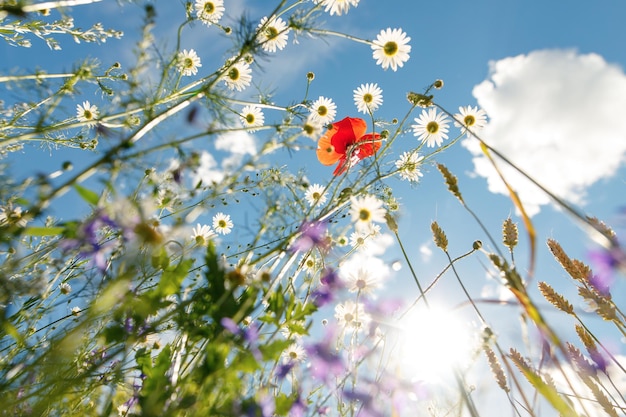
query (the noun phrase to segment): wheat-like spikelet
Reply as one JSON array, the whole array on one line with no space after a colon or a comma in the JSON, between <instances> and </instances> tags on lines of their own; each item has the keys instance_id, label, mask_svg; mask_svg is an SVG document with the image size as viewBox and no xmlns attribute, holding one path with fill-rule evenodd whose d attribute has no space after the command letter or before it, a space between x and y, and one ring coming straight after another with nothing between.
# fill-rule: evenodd
<instances>
[{"instance_id":1,"label":"wheat-like spikelet","mask_svg":"<svg viewBox=\"0 0 626 417\"><path fill-rule=\"evenodd\" d=\"M578 292L581 297L592 307L593 307L596 313L605 320L610 321L618 321L615 306L605 296L601 295L593 289L586 287L579 287Z\"/></svg>"},{"instance_id":2,"label":"wheat-like spikelet","mask_svg":"<svg viewBox=\"0 0 626 417\"><path fill-rule=\"evenodd\" d=\"M464 201L461 195L460 191L458 187L458 181L456 177L451 173L445 165L438 163L437 166L439 170L443 176L450 192L462 202Z\"/></svg>"},{"instance_id":3,"label":"wheat-like spikelet","mask_svg":"<svg viewBox=\"0 0 626 417\"><path fill-rule=\"evenodd\" d=\"M567 352L572 362L576 367L583 377L588 376L595 376L596 372L596 368L588 361L577 347L566 341Z\"/></svg>"},{"instance_id":4,"label":"wheat-like spikelet","mask_svg":"<svg viewBox=\"0 0 626 417\"><path fill-rule=\"evenodd\" d=\"M555 258L572 278L576 280L580 280L579 272L577 268L575 268L571 260L564 251L561 246L558 242L552 239L548 239L547 244L551 252Z\"/></svg>"},{"instance_id":5,"label":"wheat-like spikelet","mask_svg":"<svg viewBox=\"0 0 626 417\"><path fill-rule=\"evenodd\" d=\"M510 219L512 218L507 218L503 223L502 229L503 237L503 241L504 245L508 247L511 251L517 245L518 241L518 230L517 225Z\"/></svg>"},{"instance_id":6,"label":"wheat-like spikelet","mask_svg":"<svg viewBox=\"0 0 626 417\"><path fill-rule=\"evenodd\" d=\"M485 345L484 350L486 355L492 372L500 388L506 392L510 392L510 388L508 387L507 380L506 376L500 363L493 350L489 346Z\"/></svg>"},{"instance_id":7,"label":"wheat-like spikelet","mask_svg":"<svg viewBox=\"0 0 626 417\"><path fill-rule=\"evenodd\" d=\"M441 248L443 251L447 251L448 241L444 231L441 229L436 221L431 222L431 228L433 235L434 241L437 247Z\"/></svg>"},{"instance_id":8,"label":"wheat-like spikelet","mask_svg":"<svg viewBox=\"0 0 626 417\"><path fill-rule=\"evenodd\" d=\"M562 311L570 315L574 315L574 310L572 304L566 299L561 295L556 292L550 285L544 282L539 282L538 287L545 299L557 308Z\"/></svg>"},{"instance_id":9,"label":"wheat-like spikelet","mask_svg":"<svg viewBox=\"0 0 626 417\"><path fill-rule=\"evenodd\" d=\"M607 225L602 221L594 217L587 216L587 219L593 227L612 241L615 241L616 237L616 233Z\"/></svg>"},{"instance_id":10,"label":"wheat-like spikelet","mask_svg":"<svg viewBox=\"0 0 626 417\"><path fill-rule=\"evenodd\" d=\"M591 335L582 325L576 324L575 328L580 340L581 340L585 347L590 357L595 364L598 369L606 373L606 362L602 354L598 350L596 342Z\"/></svg>"},{"instance_id":11,"label":"wheat-like spikelet","mask_svg":"<svg viewBox=\"0 0 626 417\"><path fill-rule=\"evenodd\" d=\"M543 374L543 378L546 384L556 391L558 390L555 382L552 376L549 372L547 372Z\"/></svg>"},{"instance_id":12,"label":"wheat-like spikelet","mask_svg":"<svg viewBox=\"0 0 626 417\"><path fill-rule=\"evenodd\" d=\"M591 268L582 261L575 259L571 259L572 266L576 272L577 278L580 281L586 284L590 283L589 282L589 278L592 272Z\"/></svg>"},{"instance_id":13,"label":"wheat-like spikelet","mask_svg":"<svg viewBox=\"0 0 626 417\"><path fill-rule=\"evenodd\" d=\"M510 357L514 363L518 368L523 369L531 370L533 369L529 363L522 356L515 348L510 348Z\"/></svg>"},{"instance_id":14,"label":"wheat-like spikelet","mask_svg":"<svg viewBox=\"0 0 626 417\"><path fill-rule=\"evenodd\" d=\"M576 324L575 327L576 332L579 338L584 345L587 350L590 351L597 351L596 343L595 342L591 335L586 331L584 327L579 324Z\"/></svg>"},{"instance_id":15,"label":"wheat-like spikelet","mask_svg":"<svg viewBox=\"0 0 626 417\"><path fill-rule=\"evenodd\" d=\"M607 414L612 417L618 417L616 410L620 408L610 402L610 401L594 381L588 378L585 379L583 379L586 385L588 386L596 400Z\"/></svg>"}]
</instances>

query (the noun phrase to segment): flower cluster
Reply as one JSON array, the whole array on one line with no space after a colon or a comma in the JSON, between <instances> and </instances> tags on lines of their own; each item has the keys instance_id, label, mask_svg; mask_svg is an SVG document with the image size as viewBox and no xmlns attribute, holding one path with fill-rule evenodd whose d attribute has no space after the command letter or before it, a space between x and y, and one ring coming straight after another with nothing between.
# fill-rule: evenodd
<instances>
[{"instance_id":1,"label":"flower cluster","mask_svg":"<svg viewBox=\"0 0 626 417\"><path fill-rule=\"evenodd\" d=\"M481 143L480 135L489 133L487 112L475 105L459 106L456 114L443 107L435 93L444 86L438 79L420 93L408 92L408 105L387 80L410 63L411 37L402 28L359 26L359 36L337 30L339 18L362 16L360 0L313 0L256 4L240 17L241 4L219 0L196 0L157 6L181 12L178 30L155 30L157 5L147 6L134 68L116 63L105 69L87 61L68 74L38 73L0 78L17 91L0 104L0 157L9 159L14 148L29 154L27 143L41 139L54 152L64 146L93 150L94 157L53 167L39 166L22 183L0 169L0 286L3 412L13 415L117 414L123 415L352 416L479 414L481 391L470 392L472 383L485 381L485 367L517 415L539 414L524 392L542 394L559 415L595 414L597 408L610 415L626 407L614 375L624 375L621 359L591 326L592 316L614 328L615 342L626 333L626 318L619 304L619 274L626 270L626 256L612 229L592 218L580 219L604 237L606 248L589 253L593 266L571 257L552 239L547 245L587 306L585 315L547 282L538 283L540 296L571 319L577 343L564 342L567 332L557 336L530 288L516 246L521 239L514 221L503 222L501 244L483 226L466 230L489 239L459 250L442 226L464 220L437 213L429 228L434 244L422 237L424 213L413 208L399 191L423 192L430 166L436 166L463 213L478 221L477 214L460 195L461 182L440 161L440 155L459 141ZM371 74L360 74L357 65L348 65L354 85L324 84L314 76L322 62L292 85L283 74L302 70L292 54L304 37L309 41L336 36L372 53ZM475 303L475 273L469 286L462 268L472 256L488 273L497 289L480 294L497 310L505 294L542 338L528 338L529 352L503 351L500 344L508 335L494 331L482 303ZM0 15L16 43L24 32L21 13L48 12L30 4ZM36 86L37 100L22 100L21 84ZM433 369L452 372L453 399L444 376L430 377ZM65 31L80 40L89 35L66 21ZM531 219L523 218L531 248L536 248ZM157 35L176 32L174 42L161 42ZM462 311L458 323L447 321L449 311ZM461 285L460 302L447 285ZM524 214L521 200L512 192L514 205ZM475 338L456 339L471 327ZM398 115L397 103L404 103L407 112ZM474 356L467 360L459 349L468 349ZM434 245L445 255L432 257Z\"/></svg>"}]
</instances>

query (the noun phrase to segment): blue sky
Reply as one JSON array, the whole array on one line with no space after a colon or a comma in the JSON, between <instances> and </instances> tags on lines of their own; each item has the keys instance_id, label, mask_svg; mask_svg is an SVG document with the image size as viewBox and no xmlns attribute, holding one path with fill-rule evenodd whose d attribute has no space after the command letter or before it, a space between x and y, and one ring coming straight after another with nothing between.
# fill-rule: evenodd
<instances>
[{"instance_id":1,"label":"blue sky","mask_svg":"<svg viewBox=\"0 0 626 417\"><path fill-rule=\"evenodd\" d=\"M368 46L336 38L314 39L302 38L299 45L292 44L263 63L265 73L255 72L264 89L276 91L275 102L287 105L304 92L306 71L316 74L309 97L329 96L338 104L338 118L357 115L351 92L362 83L375 82L383 89L384 103L377 116L386 119L403 116L409 107L405 97L408 91L420 92L436 79L444 79L445 87L436 93L435 100L454 114L459 106L478 105L486 109L494 122L483 138L529 168L529 173L555 192L561 192L585 211L609 222L617 221L623 202L626 146L626 123L623 114L626 104L626 49L625 2L616 0L555 2L533 1L387 1L363 0L345 16L321 16L327 28L371 39L387 27L404 29L411 38L411 59L396 72L383 70L375 64ZM453 256L467 251L476 238L488 245L485 236L444 187L442 179L434 165L424 166L424 177L418 186L412 187L398 180L390 181L402 203L400 222L403 240L419 266L418 275L428 282L445 266L445 259L431 243L430 222L436 220L447 231ZM105 67L118 60L125 68L131 60L142 10L129 3L120 8L116 1L106 0L101 3L77 8L76 23L84 27L99 21L127 33L122 40L110 40L104 45L76 44L70 39L62 39L63 51L49 51L44 43L35 39L29 51L0 45L0 75L20 67L26 70L42 66L51 72L71 69L75 60L97 55ZM538 260L536 280L546 280L575 300L575 289L544 245L547 238L557 239L572 256L584 258L592 244L568 216L531 191L524 196L536 210L533 219L538 235ZM510 215L521 224L508 197L488 191L487 171L476 172L470 147L458 144L437 158L459 177L462 194L499 241L501 222ZM230 41L215 29L197 24L184 32L181 48L195 48L207 69L216 67L225 56L217 56ZM157 3L156 44L171 49L175 46L176 25L183 19L182 1ZM46 166L53 172L61 159L48 151L30 151L14 157L22 164L14 169L21 176ZM495 294L498 285L487 278L481 264L485 259L475 257L461 264L474 295L489 290ZM319 166L313 151L302 151L285 163L308 169L310 181L324 183L332 176L332 168ZM264 16L266 1L226 0L227 20L245 12L253 21ZM449 274L432 294L453 306L464 298ZM391 294L417 293L405 267L394 277ZM416 138L407 133L398 144L398 153L417 145ZM517 259L522 270L527 266L527 241L523 237ZM98 103L100 97L85 87L82 98ZM504 320L500 331L506 334L506 318L499 317L500 306L493 316L494 321ZM400 258L397 249L390 249L389 260ZM74 114L75 103L67 103L68 114ZM0 91L10 103L13 92ZM624 280L617 283L623 294Z\"/></svg>"}]
</instances>

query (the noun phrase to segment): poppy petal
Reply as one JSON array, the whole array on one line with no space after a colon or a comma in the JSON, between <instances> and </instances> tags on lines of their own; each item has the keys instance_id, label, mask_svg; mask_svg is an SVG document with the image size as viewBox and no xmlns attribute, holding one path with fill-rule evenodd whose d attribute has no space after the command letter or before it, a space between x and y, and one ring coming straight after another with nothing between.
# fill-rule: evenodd
<instances>
[{"instance_id":1,"label":"poppy petal","mask_svg":"<svg viewBox=\"0 0 626 417\"><path fill-rule=\"evenodd\" d=\"M370 156L374 155L380 148L382 144L380 138L380 134L366 134L358 139L358 151L357 155L359 159L363 159Z\"/></svg>"},{"instance_id":2,"label":"poppy petal","mask_svg":"<svg viewBox=\"0 0 626 417\"><path fill-rule=\"evenodd\" d=\"M334 177L342 174L347 170L348 166L346 156L345 158L345 155L340 158L336 168L335 169L333 173Z\"/></svg>"},{"instance_id":3,"label":"poppy petal","mask_svg":"<svg viewBox=\"0 0 626 417\"><path fill-rule=\"evenodd\" d=\"M365 134L367 128L367 124L363 119L347 117L333 124L333 129L337 129L335 134L331 137L331 142L334 147L336 152L340 154L345 154L348 147L357 142L359 138Z\"/></svg>"},{"instance_id":4,"label":"poppy petal","mask_svg":"<svg viewBox=\"0 0 626 417\"><path fill-rule=\"evenodd\" d=\"M331 143L331 139L333 135L337 129L334 127L328 131L319 139L316 153L319 161L324 165L331 165L335 163L340 159L341 155L335 151L335 147Z\"/></svg>"}]
</instances>

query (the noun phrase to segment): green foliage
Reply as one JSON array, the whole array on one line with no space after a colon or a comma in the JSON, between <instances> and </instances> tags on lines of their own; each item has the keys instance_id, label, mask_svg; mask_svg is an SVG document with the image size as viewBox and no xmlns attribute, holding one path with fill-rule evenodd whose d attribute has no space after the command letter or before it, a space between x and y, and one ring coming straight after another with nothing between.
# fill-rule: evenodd
<instances>
[{"instance_id":1,"label":"green foliage","mask_svg":"<svg viewBox=\"0 0 626 417\"><path fill-rule=\"evenodd\" d=\"M590 316L607 322L618 336L626 335L626 318L618 301L595 278L590 266L568 256L556 240L548 240L549 250L575 283L575 290L589 309L581 316L577 306L542 280L538 292L573 324L588 357L570 343L537 301L532 287L536 231L515 190L507 182L514 208L520 209L530 243L527 269L514 257L521 236L510 217L503 221L498 241L461 193L458 179L443 163L435 162L448 190L483 231L465 253L454 255L456 240L434 220L430 226L434 241L446 258L432 278L433 264L421 265L415 248L405 248L403 238L428 231L404 228L405 205L392 186L396 178L408 180L419 193L420 168L470 133L462 126L456 137L431 151L429 139L419 140L397 160L415 112L425 108L450 116L432 92L443 87L441 79L430 84L423 93L408 92L407 113L385 121L372 106L372 98L361 98L370 121L326 118L328 102L315 109L315 74L308 72L301 96L285 104L256 78L259 67L270 66L282 36L341 37L381 53L381 44L326 28L326 13L341 15L356 3L295 1L253 5L268 12L266 21L246 16L219 17L218 2L187 2L176 6L183 17L176 31L160 30L159 5L140 1L142 21L131 65L88 59L60 73L22 69L0 77L0 88L12 94L0 106L0 157L10 161L15 152L28 153L33 142L46 146L54 155L65 146L90 157L76 164L68 161L18 182L10 173L10 164L0 166L0 415L163 416L304 415L482 415L482 391L468 388L476 383L498 387L515 416L537 416L548 406L561 416L576 416L579 408L600 408L610 416L625 408L623 396L611 378L626 372L590 325ZM446 310L474 309L464 318L482 326L472 334L472 360L454 366L455 392L431 387L421 372L411 371L404 341L422 319L404 322L421 308L434 311L433 294L447 282L452 273L467 300ZM0 36L11 46L27 47L39 38L56 51L64 38L97 43L122 37L119 31L96 24L86 30L75 25L67 2L0 2ZM379 287L404 264L418 287L419 295L409 307L378 297ZM475 295L475 273L464 274L465 261L482 256L475 262L514 296L507 301ZM320 136L329 139L317 151L339 166L323 185L313 183L307 160ZM597 218L582 220L604 236L615 271L626 264L615 233ZM208 31L204 43L224 51L195 59L184 43L200 28ZM486 313L491 307L521 312L520 329L511 321L499 335ZM540 333L540 340L526 339L527 358L515 348L504 349L508 334L525 334ZM379 254L387 238L395 238L403 258L388 264ZM422 347L453 331L442 324L426 334L418 334ZM439 359L411 350L410 360L423 356L443 369L457 357ZM384 54L403 46L398 38L382 46ZM488 363L481 364L475 353L484 349ZM481 141L486 156L499 155ZM422 126L429 135L440 131L432 126ZM373 134L356 132L361 123ZM60 198L68 194L72 207Z\"/></svg>"}]
</instances>

